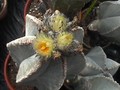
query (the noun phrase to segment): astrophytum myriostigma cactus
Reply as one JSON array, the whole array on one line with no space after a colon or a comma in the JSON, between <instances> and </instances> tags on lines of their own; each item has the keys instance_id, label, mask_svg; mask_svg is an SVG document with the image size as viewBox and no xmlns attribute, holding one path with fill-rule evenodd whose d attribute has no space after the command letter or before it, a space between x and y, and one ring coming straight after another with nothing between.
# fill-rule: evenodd
<instances>
[{"instance_id":1,"label":"astrophytum myriostigma cactus","mask_svg":"<svg viewBox=\"0 0 120 90\"><path fill-rule=\"evenodd\" d=\"M7 47L13 60L14 60L16 64L19 69L16 78L16 83L21 83L25 84L25 83L29 84L29 83L36 87L40 90L58 90L63 85L64 81L67 77L75 76L80 73L80 72L85 66L85 59L83 54L81 53L83 49L82 46L83 41L84 31L81 26L72 27L68 19L62 13L57 10L52 14L48 15L48 24L44 23L46 22L46 16L44 17L42 21L35 17L27 14L26 17L26 32L25 36L12 41L7 44ZM59 26L54 26L57 22ZM52 21L55 19L56 22ZM61 23L64 22L63 24ZM63 29L58 29L61 28Z\"/></svg>"},{"instance_id":2,"label":"astrophytum myriostigma cactus","mask_svg":"<svg viewBox=\"0 0 120 90\"><path fill-rule=\"evenodd\" d=\"M80 72L80 75L85 76L89 76L96 75L102 73L106 73L104 74L109 73L112 75L116 74L115 73L118 69L120 65L120 64L119 64L116 62L106 57L105 53L104 52L101 47L96 47L94 48L85 56L87 61L86 63L86 67L83 69L84 70Z\"/></svg>"},{"instance_id":3,"label":"astrophytum myriostigma cactus","mask_svg":"<svg viewBox=\"0 0 120 90\"><path fill-rule=\"evenodd\" d=\"M119 38L120 34L120 10L117 8L120 8L120 0L116 1L106 1L100 4L98 10L99 11L98 14L98 19L94 21L88 26L90 30L97 31L102 35L108 37L108 39L110 39L118 43L120 43L120 36Z\"/></svg>"},{"instance_id":4,"label":"astrophytum myriostigma cactus","mask_svg":"<svg viewBox=\"0 0 120 90\"><path fill-rule=\"evenodd\" d=\"M92 49L85 57L85 62L86 60L85 67L73 80L68 79L69 81L68 85L72 86L73 90L120 90L120 85L115 81L114 80L112 76L113 75L114 75L118 68L119 68L120 64L106 57L105 53L104 52L101 47L96 47Z\"/></svg>"}]
</instances>

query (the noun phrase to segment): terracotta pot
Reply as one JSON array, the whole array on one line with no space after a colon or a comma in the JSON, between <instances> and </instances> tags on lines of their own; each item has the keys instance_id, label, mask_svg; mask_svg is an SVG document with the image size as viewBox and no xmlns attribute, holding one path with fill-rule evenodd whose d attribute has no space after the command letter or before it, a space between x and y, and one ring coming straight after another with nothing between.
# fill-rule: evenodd
<instances>
[{"instance_id":1,"label":"terracotta pot","mask_svg":"<svg viewBox=\"0 0 120 90\"><path fill-rule=\"evenodd\" d=\"M27 0L24 8L24 20L25 20L26 15L30 7L31 3L33 0Z\"/></svg>"},{"instance_id":2,"label":"terracotta pot","mask_svg":"<svg viewBox=\"0 0 120 90\"><path fill-rule=\"evenodd\" d=\"M9 62L11 59L10 58L10 54L8 54L5 60L4 67L4 77L7 85L10 90L15 90L11 83L9 78L8 77L8 66ZM30 5L32 1L33 0L27 0L24 8L24 20L25 22L25 17L29 9ZM3 0L5 1L7 0ZM6 1L6 3L7 3L7 2ZM5 7L4 6L4 8L5 8ZM1 15L1 12L0 14ZM1 17L0 18L1 20ZM24 31L23 30L23 32L24 32Z\"/></svg>"},{"instance_id":3,"label":"terracotta pot","mask_svg":"<svg viewBox=\"0 0 120 90\"><path fill-rule=\"evenodd\" d=\"M4 67L4 77L7 85L10 90L14 90L14 89L11 84L10 80L9 80L8 76L7 72L8 74L7 70L8 72L8 63L10 60L10 54L8 54L5 60Z\"/></svg>"},{"instance_id":4,"label":"terracotta pot","mask_svg":"<svg viewBox=\"0 0 120 90\"><path fill-rule=\"evenodd\" d=\"M2 8L0 12L0 20L5 17L5 16L7 12L7 0L3 0L3 4Z\"/></svg>"}]
</instances>

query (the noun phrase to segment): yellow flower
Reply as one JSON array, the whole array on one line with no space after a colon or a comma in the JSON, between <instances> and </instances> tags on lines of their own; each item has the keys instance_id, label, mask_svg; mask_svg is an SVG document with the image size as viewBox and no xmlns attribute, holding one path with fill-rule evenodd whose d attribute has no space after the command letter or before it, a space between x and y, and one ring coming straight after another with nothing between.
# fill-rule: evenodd
<instances>
[{"instance_id":1,"label":"yellow flower","mask_svg":"<svg viewBox=\"0 0 120 90\"><path fill-rule=\"evenodd\" d=\"M50 57L54 48L54 42L51 37L46 36L43 32L42 34L39 35L34 42L33 46L37 53L41 55L41 56Z\"/></svg>"},{"instance_id":2,"label":"yellow flower","mask_svg":"<svg viewBox=\"0 0 120 90\"><path fill-rule=\"evenodd\" d=\"M72 33L64 32L63 32L59 34L57 38L57 45L59 49L63 49L68 47L72 42L73 41L73 37Z\"/></svg>"},{"instance_id":3,"label":"yellow flower","mask_svg":"<svg viewBox=\"0 0 120 90\"><path fill-rule=\"evenodd\" d=\"M57 32L61 31L66 30L68 21L68 19L62 14L57 10L55 12L51 17L51 19L50 26L52 30Z\"/></svg>"}]
</instances>

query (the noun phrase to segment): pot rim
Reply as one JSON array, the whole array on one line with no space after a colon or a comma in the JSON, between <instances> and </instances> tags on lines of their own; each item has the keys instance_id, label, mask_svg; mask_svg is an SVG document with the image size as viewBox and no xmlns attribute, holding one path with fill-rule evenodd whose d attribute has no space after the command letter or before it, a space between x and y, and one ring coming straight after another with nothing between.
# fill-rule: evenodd
<instances>
[{"instance_id":1,"label":"pot rim","mask_svg":"<svg viewBox=\"0 0 120 90\"><path fill-rule=\"evenodd\" d=\"M8 67L8 63L10 60L10 55L9 52L5 60L4 67L4 78L8 87L10 90L14 90L14 89L8 77L7 73Z\"/></svg>"},{"instance_id":2,"label":"pot rim","mask_svg":"<svg viewBox=\"0 0 120 90\"><path fill-rule=\"evenodd\" d=\"M10 90L15 90L10 81L7 74L8 67L8 63L10 59L10 53L8 53L5 60L4 65L4 78L7 85ZM31 4L31 2L34 0L27 0L24 8L24 14L23 18L24 16L24 20L25 22L25 18ZM23 32L24 34L24 30L23 28Z\"/></svg>"},{"instance_id":3,"label":"pot rim","mask_svg":"<svg viewBox=\"0 0 120 90\"><path fill-rule=\"evenodd\" d=\"M3 5L2 9L0 13L0 20L5 17L5 16L7 12L7 0L3 0Z\"/></svg>"},{"instance_id":4,"label":"pot rim","mask_svg":"<svg viewBox=\"0 0 120 90\"><path fill-rule=\"evenodd\" d=\"M24 8L24 21L26 21L25 17L26 19L26 15L30 7L31 3L33 0L27 0Z\"/></svg>"}]
</instances>

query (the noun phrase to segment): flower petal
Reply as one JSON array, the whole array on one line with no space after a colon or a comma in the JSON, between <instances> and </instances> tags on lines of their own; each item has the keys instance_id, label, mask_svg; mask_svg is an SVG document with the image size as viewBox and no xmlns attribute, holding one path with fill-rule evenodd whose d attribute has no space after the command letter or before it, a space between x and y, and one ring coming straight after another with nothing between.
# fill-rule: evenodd
<instances>
[{"instance_id":1,"label":"flower petal","mask_svg":"<svg viewBox=\"0 0 120 90\"><path fill-rule=\"evenodd\" d=\"M49 24L51 29L56 32L60 32L66 30L67 26L68 20L64 15L63 13L62 13L58 10L57 10L51 15Z\"/></svg>"},{"instance_id":2,"label":"flower petal","mask_svg":"<svg viewBox=\"0 0 120 90\"><path fill-rule=\"evenodd\" d=\"M52 38L48 36L44 33L40 33L40 35L36 37L35 42L34 40L33 46L36 52L42 56L47 57L47 58L51 56L52 54L53 49L54 51L54 42Z\"/></svg>"},{"instance_id":3,"label":"flower petal","mask_svg":"<svg viewBox=\"0 0 120 90\"><path fill-rule=\"evenodd\" d=\"M33 55L34 53L35 55L35 51L33 49L32 44L33 40L37 37L31 36L25 36L27 37L22 37L18 39L12 41L7 44L7 47L10 52L10 54L13 59L18 65L25 59Z\"/></svg>"},{"instance_id":4,"label":"flower petal","mask_svg":"<svg viewBox=\"0 0 120 90\"><path fill-rule=\"evenodd\" d=\"M63 50L70 46L73 41L73 34L71 33L65 32L63 32L59 34L57 38L57 45L59 49Z\"/></svg>"}]
</instances>

